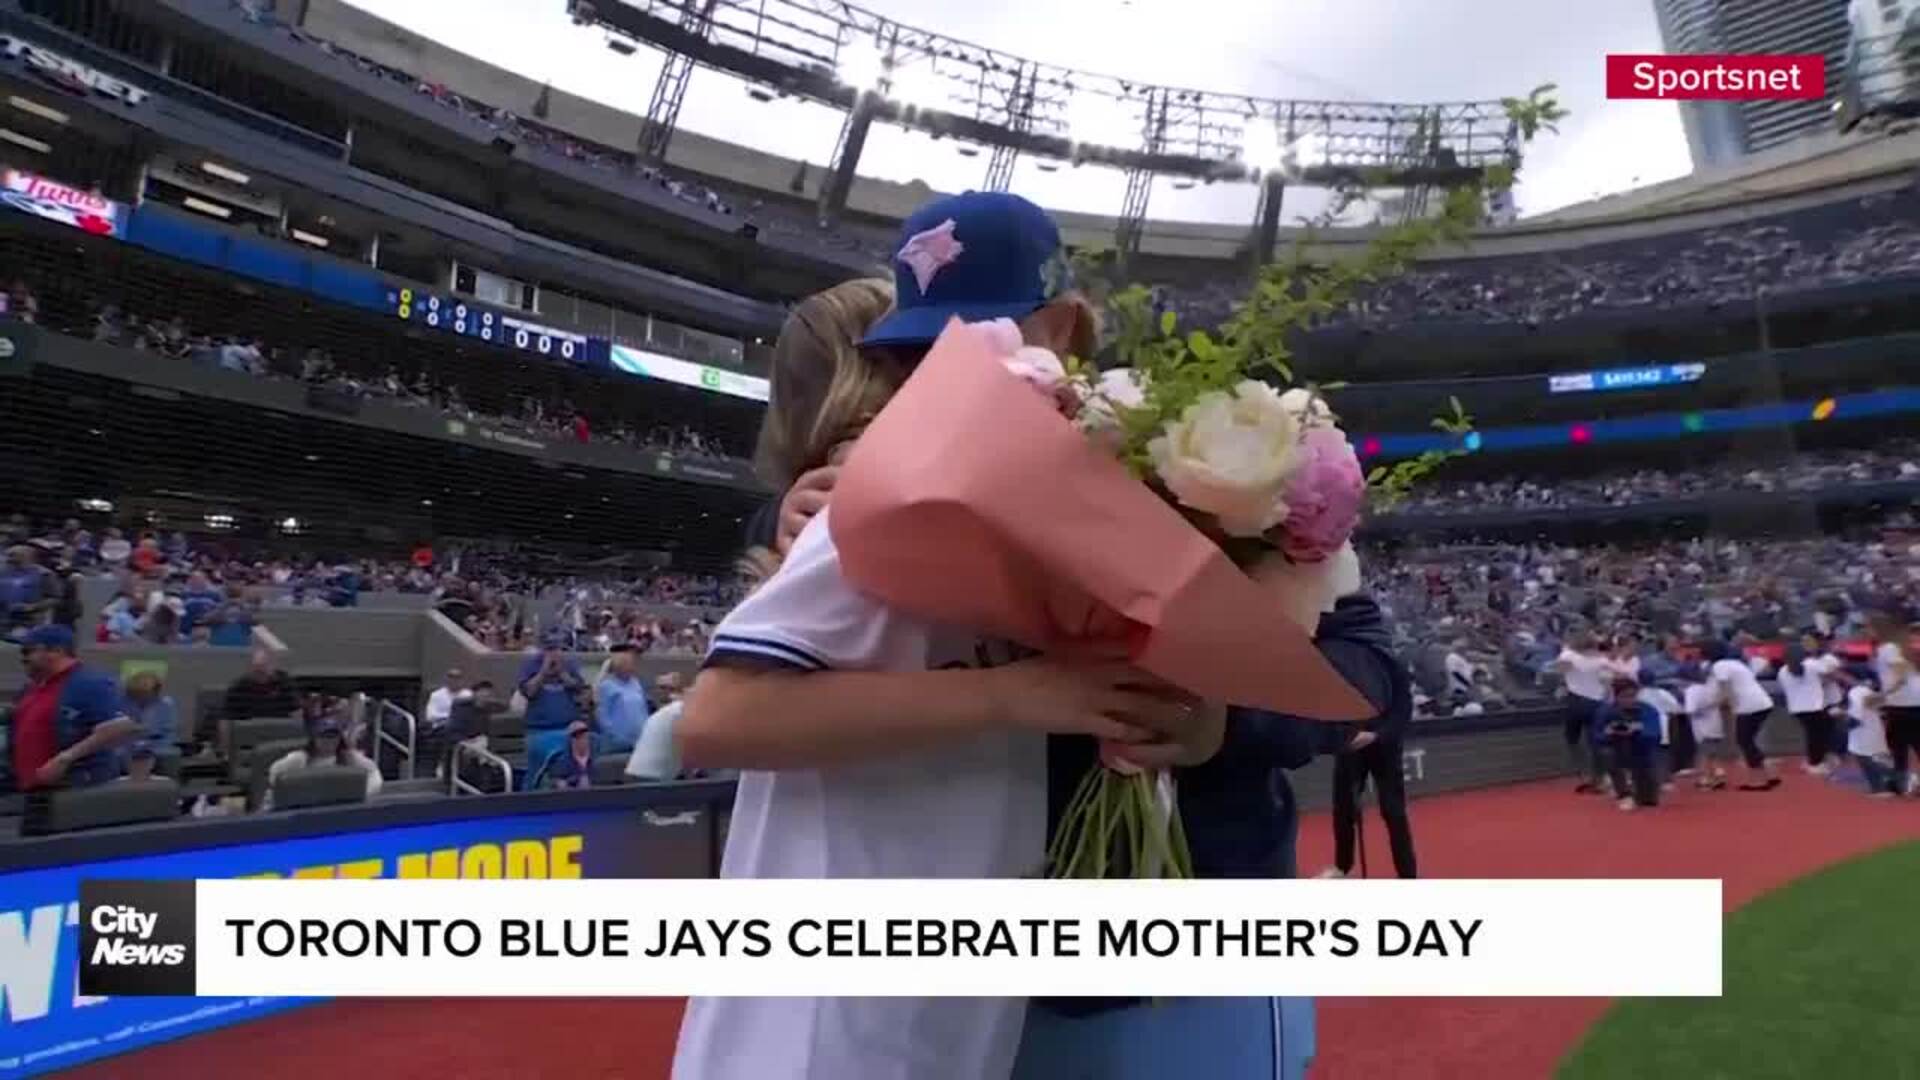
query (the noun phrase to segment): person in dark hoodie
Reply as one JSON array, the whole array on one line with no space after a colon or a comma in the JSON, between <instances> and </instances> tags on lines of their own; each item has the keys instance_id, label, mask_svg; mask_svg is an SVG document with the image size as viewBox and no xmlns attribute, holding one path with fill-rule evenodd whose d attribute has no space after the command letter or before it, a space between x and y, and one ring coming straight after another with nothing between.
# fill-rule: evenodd
<instances>
[{"instance_id":1,"label":"person in dark hoodie","mask_svg":"<svg viewBox=\"0 0 1920 1080\"><path fill-rule=\"evenodd\" d=\"M1113 1080L1138 1080L1190 1074L1228 1080L1302 1077L1314 1054L1314 1020L1309 999L1191 998L1165 1000L1068 998L1035 1000L1030 1006L1013 1080L1082 1076ZM1351 729L1251 708L1229 708L1222 748L1203 764L1177 770L1178 801L1197 878L1288 878L1296 876L1297 811L1287 772L1309 764L1330 735L1351 740ZM1411 677L1391 649L1391 637L1382 610L1368 594L1358 593L1341 599L1320 621L1314 641L1322 654L1375 709L1375 718L1361 729L1390 733L1395 744L1412 714ZM1079 777L1095 760L1092 740L1058 735L1048 741L1050 827L1056 824Z\"/></svg>"},{"instance_id":2,"label":"person in dark hoodie","mask_svg":"<svg viewBox=\"0 0 1920 1080\"><path fill-rule=\"evenodd\" d=\"M1417 878L1417 863L1407 806L1403 767L1404 737L1412 712L1410 695L1391 696L1372 721L1356 726L1341 725L1328 733L1336 742L1332 787L1335 864L1320 873L1321 878L1344 878L1352 872L1361 827L1359 800L1369 780L1374 785L1381 817L1386 827L1395 871L1401 879ZM1353 671L1373 672L1372 658L1384 652L1391 657L1385 625L1376 613L1371 623L1353 628L1349 635L1321 644L1323 654L1331 648L1358 654L1340 667L1353 680ZM1379 699L1369 692L1369 700L1379 706ZM1324 619L1321 631L1324 638L1328 630ZM1356 689L1368 690L1356 681Z\"/></svg>"}]
</instances>

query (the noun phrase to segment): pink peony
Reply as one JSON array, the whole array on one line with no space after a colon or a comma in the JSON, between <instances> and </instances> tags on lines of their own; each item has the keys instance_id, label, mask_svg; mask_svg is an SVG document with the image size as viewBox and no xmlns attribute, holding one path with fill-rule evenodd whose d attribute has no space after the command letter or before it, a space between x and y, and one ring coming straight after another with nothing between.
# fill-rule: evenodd
<instances>
[{"instance_id":1,"label":"pink peony","mask_svg":"<svg viewBox=\"0 0 1920 1080\"><path fill-rule=\"evenodd\" d=\"M1365 498L1365 478L1359 462L1344 434L1337 427L1311 427L1302 438L1302 452L1305 459L1296 469L1283 496L1288 513L1275 538L1288 555L1298 560L1315 561L1327 558L1347 543L1357 525Z\"/></svg>"}]
</instances>

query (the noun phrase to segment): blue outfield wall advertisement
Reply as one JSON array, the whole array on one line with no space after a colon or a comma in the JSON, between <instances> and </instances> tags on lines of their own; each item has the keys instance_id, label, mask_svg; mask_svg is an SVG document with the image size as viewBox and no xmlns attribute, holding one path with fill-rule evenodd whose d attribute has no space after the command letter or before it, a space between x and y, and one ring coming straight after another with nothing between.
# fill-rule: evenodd
<instances>
[{"instance_id":1,"label":"blue outfield wall advertisement","mask_svg":"<svg viewBox=\"0 0 1920 1080\"><path fill-rule=\"evenodd\" d=\"M331 833L303 838L232 844L0 873L0 1078L36 1076L114 1054L255 1018L306 1003L312 999L117 998L81 996L78 989L78 898L82 879L174 879L260 877L614 878L702 875L710 872L713 838L706 812L655 813L631 802L616 809L459 818L432 823ZM167 828L168 839L180 844L197 828Z\"/></svg>"}]
</instances>

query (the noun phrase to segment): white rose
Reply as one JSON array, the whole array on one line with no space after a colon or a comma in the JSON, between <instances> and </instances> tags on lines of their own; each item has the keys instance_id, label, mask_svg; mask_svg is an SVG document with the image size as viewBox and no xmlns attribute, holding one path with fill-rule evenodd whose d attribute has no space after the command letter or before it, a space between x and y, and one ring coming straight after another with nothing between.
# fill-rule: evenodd
<instances>
[{"instance_id":1,"label":"white rose","mask_svg":"<svg viewBox=\"0 0 1920 1080\"><path fill-rule=\"evenodd\" d=\"M1117 451L1124 440L1124 433L1119 414L1124 410L1140 408L1145 402L1144 390L1137 373L1128 367L1102 372L1077 417L1078 425L1098 443L1110 451Z\"/></svg>"},{"instance_id":2,"label":"white rose","mask_svg":"<svg viewBox=\"0 0 1920 1080\"><path fill-rule=\"evenodd\" d=\"M1202 396L1148 446L1157 473L1180 504L1213 516L1227 535L1243 537L1259 536L1286 518L1287 510L1281 494L1299 459L1301 427L1299 419L1283 405L1279 391L1264 383L1247 379L1230 393L1212 392Z\"/></svg>"},{"instance_id":3,"label":"white rose","mask_svg":"<svg viewBox=\"0 0 1920 1080\"><path fill-rule=\"evenodd\" d=\"M1314 391L1303 388L1292 388L1281 395L1281 403L1305 426L1310 428L1335 426L1337 420L1326 400Z\"/></svg>"},{"instance_id":4,"label":"white rose","mask_svg":"<svg viewBox=\"0 0 1920 1080\"><path fill-rule=\"evenodd\" d=\"M1321 615L1334 611L1339 598L1358 592L1362 585L1359 562L1352 545L1348 543L1328 559L1317 562L1296 562L1275 551L1251 567L1250 575L1273 594L1287 615L1309 635L1316 634Z\"/></svg>"}]
</instances>

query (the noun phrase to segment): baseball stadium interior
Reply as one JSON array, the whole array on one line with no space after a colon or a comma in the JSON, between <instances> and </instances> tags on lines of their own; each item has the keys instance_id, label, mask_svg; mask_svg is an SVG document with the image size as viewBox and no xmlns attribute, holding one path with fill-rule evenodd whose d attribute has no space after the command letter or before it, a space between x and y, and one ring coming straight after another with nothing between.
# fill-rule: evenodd
<instances>
[{"instance_id":1,"label":"baseball stadium interior","mask_svg":"<svg viewBox=\"0 0 1920 1080\"><path fill-rule=\"evenodd\" d=\"M1352 258L1390 227L1437 213L1447 190L1523 156L1497 102L1385 105L1165 89L1054 67L823 0L525 0L574 28L580 49L665 54L644 116L541 83L336 0L0 0L0 516L7 653L69 656L123 699L140 737L49 783L9 708L0 735L0 1076L253 1075L270 1059L297 1078L368 1065L389 1076L668 1076L678 1002L470 1002L255 1001L197 1018L167 999L81 999L74 987L78 930L34 921L91 876L292 874L364 833L375 856L548 834L555 820L590 837L589 877L716 876L735 785L730 772L638 767L639 728L692 687L718 625L749 590L739 560L782 493L754 457L781 327L800 299L854 277L891 277L902 222L937 189L864 175L860 148L877 125L937 134L977 176L937 187L1019 193L1021 169L1121 171L1126 205L1055 212L1068 247L1107 253L1186 329L1226 321L1261 266L1298 251L1313 264ZM1829 96L1804 112L1734 114L1744 145L1695 156L1692 174L1527 216L1490 204L1477 228L1315 320L1289 342L1294 380L1321 386L1367 470L1433 454L1438 471L1363 520L1354 542L1414 692L1398 767L1428 877L1726 877L1730 910L1882 846L1916 869L1920 784L1895 723L1920 594L1920 6L1781 0L1778 8L1835 9L1828 64ZM1808 1075L1744 1067L1698 1072L1688 1039L1622 1003L1324 1001L1311 1077ZM1753 739L1768 761L1748 792L1712 790L1717 761L1681 761L1663 728L1664 795L1576 795L1566 716L1589 692L1586 659L1680 700L1718 662L1744 663L1781 705ZM742 101L800 98L845 113L838 142L803 162L677 126L694 72L743 81ZM1915 953L1909 876L1896 948L1871 952L1878 1011L1796 1041L1856 1047L1907 1026L1897 1054L1813 1058L1855 1074L1912 1075ZM1328 754L1293 773L1303 877L1327 860L1337 766ZM1392 179L1370 218L1311 227L1284 203L1365 173ZM1154 192L1218 184L1259 189L1250 221L1157 218ZM1711 1020L1760 1055L1775 998L1742 999L1729 937L1729 994ZM1086 97L1136 108L1148 123L1097 145L1067 119ZM1816 733L1782 685L1810 656L1833 659ZM581 693L531 704L522 689L550 662L575 671ZM1256 159L1249 115L1282 125L1286 163ZM1884 696L1895 752L1851 737ZM41 669L8 661L0 692L30 701ZM603 677L637 684L638 716L601 693ZM631 1024L632 1045L555 1054ZM464 864L461 876L500 876L498 858ZM1566 855L1548 834L1604 850ZM916 99L892 92L920 64Z\"/></svg>"}]
</instances>

